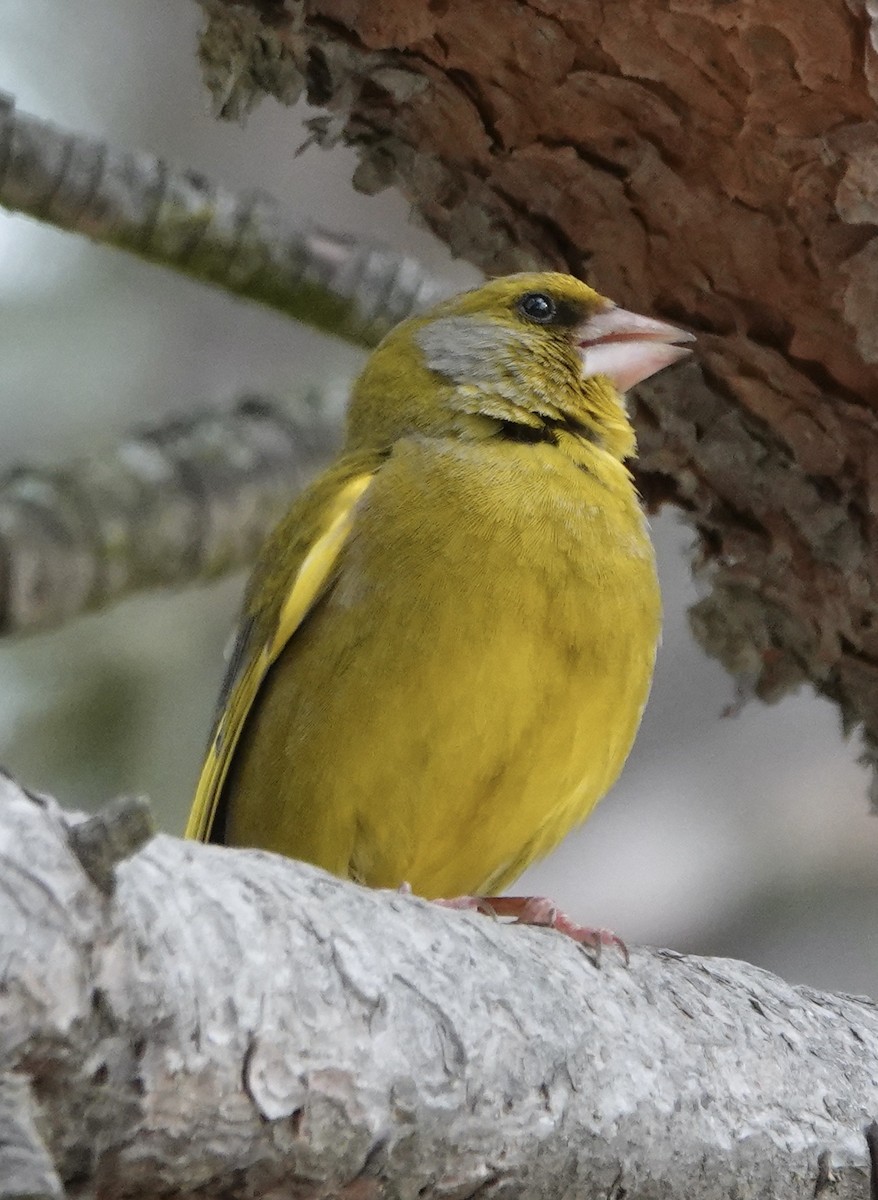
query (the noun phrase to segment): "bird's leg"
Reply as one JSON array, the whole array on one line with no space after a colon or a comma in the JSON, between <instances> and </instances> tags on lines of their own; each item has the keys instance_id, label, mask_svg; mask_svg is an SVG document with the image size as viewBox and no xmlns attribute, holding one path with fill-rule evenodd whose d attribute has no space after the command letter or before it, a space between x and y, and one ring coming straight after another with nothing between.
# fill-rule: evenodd
<instances>
[{"instance_id":1,"label":"bird's leg","mask_svg":"<svg viewBox=\"0 0 878 1200\"><path fill-rule=\"evenodd\" d=\"M497 917L513 917L516 923L551 928L571 938L577 943L588 947L593 951L595 959L599 961L603 947L609 946L618 948L627 966L630 959L626 944L615 934L609 930L577 925L547 897L507 896L462 896L453 898L434 900L438 905L459 910L473 910Z\"/></svg>"}]
</instances>

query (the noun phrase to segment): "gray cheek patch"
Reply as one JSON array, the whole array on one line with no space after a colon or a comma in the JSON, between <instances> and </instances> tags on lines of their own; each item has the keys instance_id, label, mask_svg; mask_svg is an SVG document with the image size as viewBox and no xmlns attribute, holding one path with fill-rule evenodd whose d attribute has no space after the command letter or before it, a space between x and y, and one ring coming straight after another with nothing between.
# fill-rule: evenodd
<instances>
[{"instance_id":1,"label":"gray cheek patch","mask_svg":"<svg viewBox=\"0 0 878 1200\"><path fill-rule=\"evenodd\" d=\"M512 329L470 317L450 316L432 321L417 332L415 338L424 355L425 365L457 385L469 385L481 389L503 392L516 373L512 364L529 356L526 337Z\"/></svg>"},{"instance_id":2,"label":"gray cheek patch","mask_svg":"<svg viewBox=\"0 0 878 1200\"><path fill-rule=\"evenodd\" d=\"M426 366L449 381L455 387L455 398L451 404L467 411L477 411L501 420L518 419L525 424L536 425L540 419L559 420L562 416L557 393L558 376L533 368L535 360L531 344L531 331L507 326L475 317L454 315L433 320L414 334L416 342L423 353Z\"/></svg>"}]
</instances>

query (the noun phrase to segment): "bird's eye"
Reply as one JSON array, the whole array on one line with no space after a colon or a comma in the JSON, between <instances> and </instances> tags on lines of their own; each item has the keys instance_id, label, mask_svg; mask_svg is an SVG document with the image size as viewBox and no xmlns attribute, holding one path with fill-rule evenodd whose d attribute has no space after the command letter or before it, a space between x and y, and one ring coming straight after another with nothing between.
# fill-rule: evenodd
<instances>
[{"instance_id":1,"label":"bird's eye","mask_svg":"<svg viewBox=\"0 0 878 1200\"><path fill-rule=\"evenodd\" d=\"M535 292L527 294L520 299L518 307L521 313L528 319L540 324L549 324L555 317L558 310L554 301L548 294Z\"/></svg>"}]
</instances>

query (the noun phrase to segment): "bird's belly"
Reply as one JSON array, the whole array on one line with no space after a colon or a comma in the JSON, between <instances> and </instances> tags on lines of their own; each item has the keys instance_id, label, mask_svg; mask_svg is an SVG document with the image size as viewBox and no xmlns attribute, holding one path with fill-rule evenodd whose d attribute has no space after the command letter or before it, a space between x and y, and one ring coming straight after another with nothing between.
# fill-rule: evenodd
<instances>
[{"instance_id":1,"label":"bird's belly","mask_svg":"<svg viewBox=\"0 0 878 1200\"><path fill-rule=\"evenodd\" d=\"M229 784L228 841L272 848L375 886L396 886L405 881L425 897L501 888L584 817L616 778L630 747L649 687L657 632L658 604L649 542L608 528L605 510L573 512L541 498L531 519L459 505L440 520L389 521L379 505L360 523L333 591L303 625L272 669L242 736ZM267 820L265 803L248 804L248 796L265 796L267 787L278 798ZM437 496L425 507L436 517Z\"/></svg>"}]
</instances>

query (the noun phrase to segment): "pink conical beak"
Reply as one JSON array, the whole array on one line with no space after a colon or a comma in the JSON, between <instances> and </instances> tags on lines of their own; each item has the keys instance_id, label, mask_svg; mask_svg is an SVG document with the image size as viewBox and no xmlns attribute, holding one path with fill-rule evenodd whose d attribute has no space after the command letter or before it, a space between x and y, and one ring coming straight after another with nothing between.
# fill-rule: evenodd
<instances>
[{"instance_id":1,"label":"pink conical beak","mask_svg":"<svg viewBox=\"0 0 878 1200\"><path fill-rule=\"evenodd\" d=\"M574 333L582 357L584 378L604 374L623 392L689 354L690 349L677 343L694 341L694 335L669 324L639 315L611 305L588 318Z\"/></svg>"}]
</instances>

